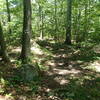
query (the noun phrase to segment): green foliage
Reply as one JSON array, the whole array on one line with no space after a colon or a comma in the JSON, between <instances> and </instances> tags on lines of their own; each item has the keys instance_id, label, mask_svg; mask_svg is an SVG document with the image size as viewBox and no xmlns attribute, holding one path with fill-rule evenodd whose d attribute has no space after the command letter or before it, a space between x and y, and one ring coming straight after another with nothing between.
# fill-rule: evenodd
<instances>
[{"instance_id":1,"label":"green foliage","mask_svg":"<svg viewBox=\"0 0 100 100\"><path fill-rule=\"evenodd\" d=\"M43 30L43 36L46 38L52 38L58 41L59 41L63 42L65 38L66 26L66 1L61 1L57 0L57 5L56 7L57 11L55 16L55 2L56 1L52 1L42 0L41 1L37 0L38 1L32 1L32 7L33 11L32 16L32 34L34 38L36 38L40 36L41 30ZM100 27L99 14L100 16L99 7L99 1L87 0L84 1L80 0L79 1L75 0L73 1L72 18L72 39L75 40L76 40L76 36L78 35L80 36L80 40L84 41L83 37L85 36L86 40L91 39L94 41L99 42L100 40ZM22 33L23 12L23 10L22 1L18 0L10 0L9 2L11 17L11 22L9 23L8 24L7 19L6 0L1 0L0 7L1 8L0 11L1 15L0 16L4 25L5 28L4 29L6 38L8 38L8 40L6 40L10 42L10 44L16 44L16 42L20 44L21 42L20 38ZM12 30L12 35L8 35L8 27L9 25ZM42 22L41 23L40 18L43 11L43 27L41 26ZM55 18L56 16L57 24L58 24L57 27L56 32L58 33L55 33ZM39 5L42 7L40 12L39 10ZM81 11L80 17L79 15L79 11ZM87 5L87 9L85 8ZM8 37L10 37L10 41L9 39ZM86 9L86 13L85 11ZM87 30L86 28L87 26Z\"/></svg>"},{"instance_id":2,"label":"green foliage","mask_svg":"<svg viewBox=\"0 0 100 100\"><path fill-rule=\"evenodd\" d=\"M95 87L93 85L92 87L92 82L91 80L88 84L91 84L91 86L89 85L88 86L86 85L87 83L84 83L84 81L87 81L88 83L89 80L90 79L84 80L85 79L83 78L81 79L72 79L68 85L62 88L59 88L55 90L55 93L59 93L57 94L62 98L64 98L64 100L68 99L69 100L80 100L78 99L83 100L99 100L100 94L99 93L99 89L95 88L96 87L98 87L98 81L99 80L95 80L96 84L95 82ZM81 81L82 79L83 79L83 81Z\"/></svg>"},{"instance_id":3,"label":"green foliage","mask_svg":"<svg viewBox=\"0 0 100 100\"><path fill-rule=\"evenodd\" d=\"M37 71L48 71L50 67L46 66L46 62L50 60L54 60L53 65L59 67L59 64L61 58L62 62L64 58L66 62L71 63L75 62L86 63L93 62L96 60L100 60L100 53L98 53L94 52L93 47L98 43L100 43L100 0L73 0L72 11L72 39L73 45L71 46L65 46L65 45L61 43L64 42L65 38L66 30L66 18L67 4L66 0L56 0L56 6L55 4L55 0L32 0L32 40L38 40L42 32L43 32L43 39L38 41L37 44L33 44L32 47L36 48L32 51L31 55L28 59L23 62L27 62L32 65L36 67ZM55 89L53 89L49 92L47 94L48 97L52 96L56 96L61 98L61 100L99 100L100 98L100 92L99 88L100 78L91 79L97 75L93 74L92 77L88 75L84 77L80 77L75 79L70 79L70 82L65 86L61 88ZM0 19L3 27L3 31L7 45L7 47L14 47L21 46L22 41L21 40L23 29L23 0L7 0L9 1L9 5L11 18L11 22L8 22L7 9L6 4L6 0L0 0ZM0 94L4 94L7 87L14 88L19 93L20 91L24 91L19 88L17 88L18 86L27 84L29 91L27 90L29 93L35 94L34 95L38 93L41 83L41 77L35 77L33 81L31 82L27 82L22 79L19 74L21 74L13 71L13 75L9 77L9 72L6 76L2 74L8 72L8 69L5 71L1 71L1 65L0 67ZM13 64L9 67L16 67L16 69L20 69L22 65L22 62L18 59L13 57L14 61L10 63L12 63ZM88 65L81 69L86 71L91 70L91 74L95 71L96 74L96 71L93 66ZM11 35L9 32L9 27L11 30ZM80 51L78 53L74 54L74 53L78 51ZM8 52L13 52L10 50L8 50ZM35 54L35 51L37 51L37 54ZM55 55L57 51L58 55ZM66 52L63 55L62 52ZM65 64L66 63L61 63L61 64ZM57 58L61 57L60 59ZM45 85L46 83L42 84ZM51 66L53 66L52 63ZM68 66L67 63L66 66ZM6 67L2 68L3 69ZM72 76L67 76L70 77ZM52 81L55 79L51 80ZM52 84L55 85L57 84ZM47 87L49 86L44 86Z\"/></svg>"}]
</instances>

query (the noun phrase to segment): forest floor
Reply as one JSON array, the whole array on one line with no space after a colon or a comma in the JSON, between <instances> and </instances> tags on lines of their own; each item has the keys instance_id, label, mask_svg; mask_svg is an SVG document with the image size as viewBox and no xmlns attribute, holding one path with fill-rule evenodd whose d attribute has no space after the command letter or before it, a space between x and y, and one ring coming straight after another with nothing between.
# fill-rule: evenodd
<instances>
[{"instance_id":1,"label":"forest floor","mask_svg":"<svg viewBox=\"0 0 100 100\"><path fill-rule=\"evenodd\" d=\"M0 100L100 100L100 54L99 50L95 49L99 47L88 46L77 48L73 45L74 46L67 46L63 44L59 43L55 43L51 41L47 42L48 41L39 41L37 42L38 46L33 43L32 52L33 59L32 57L32 62L38 62L39 65L43 71L42 75L41 76L37 81L30 83L19 83L15 77L13 79L13 71L19 64L20 66L20 61L17 61L17 57L18 57L20 52L20 48L18 47L11 49L9 54L11 57L11 62L10 64L6 64L2 62L0 62Z\"/></svg>"}]
</instances>

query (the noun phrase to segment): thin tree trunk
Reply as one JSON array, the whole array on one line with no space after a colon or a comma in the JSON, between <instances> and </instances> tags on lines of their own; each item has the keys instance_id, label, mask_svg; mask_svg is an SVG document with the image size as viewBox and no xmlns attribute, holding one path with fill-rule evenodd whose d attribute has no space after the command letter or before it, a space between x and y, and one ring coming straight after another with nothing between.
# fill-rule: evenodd
<instances>
[{"instance_id":1,"label":"thin tree trunk","mask_svg":"<svg viewBox=\"0 0 100 100\"><path fill-rule=\"evenodd\" d=\"M24 0L23 3L24 7L23 11L24 9L23 13L24 11L24 15L23 28L22 41L22 48L21 55L22 63L29 63L26 61L28 61L30 54L30 50L31 46L30 41L32 32L31 31L31 0Z\"/></svg>"},{"instance_id":2,"label":"thin tree trunk","mask_svg":"<svg viewBox=\"0 0 100 100\"><path fill-rule=\"evenodd\" d=\"M41 22L42 20L41 31L41 39L45 38L44 37L44 18L43 9L42 11L42 17Z\"/></svg>"},{"instance_id":3,"label":"thin tree trunk","mask_svg":"<svg viewBox=\"0 0 100 100\"><path fill-rule=\"evenodd\" d=\"M11 22L11 18L10 11L9 4L8 0L6 0L7 13L8 18L8 22ZM9 32L11 35L11 28L9 26Z\"/></svg>"},{"instance_id":4,"label":"thin tree trunk","mask_svg":"<svg viewBox=\"0 0 100 100\"><path fill-rule=\"evenodd\" d=\"M78 13L77 20L76 33L76 43L82 42L81 41L81 39L80 34L81 36L80 31L80 26L81 26L80 22L81 14L81 10L79 6L78 9Z\"/></svg>"},{"instance_id":5,"label":"thin tree trunk","mask_svg":"<svg viewBox=\"0 0 100 100\"><path fill-rule=\"evenodd\" d=\"M88 5L86 1L85 2L85 10L84 14L85 12L84 21L85 21L84 28L83 39L85 42L86 36L88 32L88 30L87 32L88 28L87 21L88 23L87 16L88 16L87 13L87 9Z\"/></svg>"},{"instance_id":6,"label":"thin tree trunk","mask_svg":"<svg viewBox=\"0 0 100 100\"><path fill-rule=\"evenodd\" d=\"M45 38L43 37L44 31L43 31L44 19L43 11L43 7L39 4L39 10L40 22L40 26L39 24L40 28L39 26L40 30L39 28L40 32L40 39L41 39Z\"/></svg>"},{"instance_id":7,"label":"thin tree trunk","mask_svg":"<svg viewBox=\"0 0 100 100\"><path fill-rule=\"evenodd\" d=\"M55 37L54 35L55 40L58 40L58 36L57 32L58 28L57 21L57 0L55 0L54 5L55 3L55 35L54 33Z\"/></svg>"},{"instance_id":8,"label":"thin tree trunk","mask_svg":"<svg viewBox=\"0 0 100 100\"><path fill-rule=\"evenodd\" d=\"M71 21L72 9L72 0L67 0L67 20L66 31L66 35L65 44L71 45Z\"/></svg>"},{"instance_id":9,"label":"thin tree trunk","mask_svg":"<svg viewBox=\"0 0 100 100\"><path fill-rule=\"evenodd\" d=\"M0 23L0 45L1 49L0 50L1 50L1 54L2 58L5 62L9 62L9 60L6 48L6 44L4 38L3 32L1 24L1 21Z\"/></svg>"}]
</instances>

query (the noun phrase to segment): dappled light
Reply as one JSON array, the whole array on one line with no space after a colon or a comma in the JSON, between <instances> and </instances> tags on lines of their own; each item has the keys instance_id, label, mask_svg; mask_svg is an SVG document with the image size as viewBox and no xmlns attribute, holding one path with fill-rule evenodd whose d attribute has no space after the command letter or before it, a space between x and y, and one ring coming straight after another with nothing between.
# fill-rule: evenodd
<instances>
[{"instance_id":1,"label":"dappled light","mask_svg":"<svg viewBox=\"0 0 100 100\"><path fill-rule=\"evenodd\" d=\"M94 52L93 49L87 50L85 52L85 48L76 50L74 47L67 47L63 44L59 46L56 46L58 45L54 43L41 41L42 42L32 43L37 45L33 46L35 45L32 45L31 50L33 55L36 55L32 58L33 63L37 61L39 62L38 66L43 70L45 70L41 74L42 79L40 83L31 83L30 85L21 83L18 77L18 72L19 68L16 65L21 63L16 61L16 54L18 56L21 49L18 47L12 48L11 53L8 54L11 56L11 63L13 63L9 65L9 68L5 67L5 69L2 69L0 74L1 76L0 89L0 93L4 94L6 90L6 92L11 94L7 97L3 95L1 95L1 98L5 100L5 98L10 98L10 100L15 100L15 98L21 100L27 100L27 94L28 95L32 95L31 93L34 89L34 93L36 90L36 94L38 93L33 99L33 100L37 100L35 98L37 98L41 100L41 98L45 98L48 100L63 100L61 99L66 97L67 94L68 95L72 95L71 98L78 97L79 97L77 93L78 93L81 95L80 92L81 91L85 96L94 93L93 91L98 91L99 81L100 64L99 57L98 53ZM63 97L58 93L64 93L64 95L65 97ZM91 87L91 84L93 84L97 87ZM90 90L89 94L88 92L88 87ZM6 74L6 70L8 70L7 75ZM99 97L98 93L97 92L97 97ZM1 66L4 66L3 62ZM65 92L60 92L62 91L67 91ZM15 84L17 85L14 86L14 83ZM88 94L84 94L85 92ZM12 86L13 85L13 88L11 88ZM76 89L77 90L74 90L72 89ZM25 91L22 93L20 92ZM45 49L42 48L45 47ZM87 56L88 58L88 59L86 58ZM11 65L12 67L12 68L10 67ZM19 83L20 85L20 86L18 85ZM90 87L87 86L89 85ZM19 96L16 95L21 95ZM14 56L15 54L15 58ZM17 77L16 75L17 73ZM16 89L17 87L17 91Z\"/></svg>"},{"instance_id":2,"label":"dappled light","mask_svg":"<svg viewBox=\"0 0 100 100\"><path fill-rule=\"evenodd\" d=\"M99 67L100 67L99 61L98 59L99 57L92 49L87 51L85 51L85 49L74 50L76 49L73 47L70 48L65 46L64 48L63 44L57 47L56 48L57 44L43 41L43 45L42 42L41 40L41 44L37 44L37 46L33 47L32 45L32 54L35 55L32 61L33 61L34 64L34 60L39 61L38 67L39 66L42 70L46 69L41 74L42 79L40 83L34 83L34 82L29 85L30 84L25 84L21 83L18 77L16 74L18 75L18 70L17 63L20 64L20 62L16 62L16 57L14 58L12 54L11 57L13 57L11 61L12 63L9 68L5 67L5 69L2 69L0 74L1 76L1 81L0 85L2 93L6 92L5 91L11 94L9 98L11 99L9 100L15 100L15 98L21 100L27 100L27 94L32 96L31 90L32 92L34 89L34 93L36 94L36 97L33 97L33 100L36 100L36 98L38 98L37 100L42 98L46 98L46 100L63 100L61 99L66 97L68 96L66 95L71 95L71 98L75 98L79 97L78 94L81 95L83 95L79 93L82 93L87 97L87 95L96 95L99 97L99 92L96 94L94 94L93 90L94 91L98 91L100 71ZM20 52L20 48L19 47L12 49L12 50L15 55L19 53ZM85 57L87 57L91 59L85 60ZM93 84L97 87L91 87L92 85L90 84ZM8 70L8 75L6 75L6 70ZM3 96L0 98L4 97L4 100L7 97ZM93 59L92 59L89 57L94 56ZM88 92L88 87L90 90L89 94ZM64 93L64 97L60 94ZM44 45L46 48L43 50ZM86 53L88 52L89 54L87 55ZM66 92L61 92L61 91L65 91ZM4 66L3 64L0 66ZM15 84L17 85L14 86L14 83ZM88 94L84 94L85 92ZM11 88L12 86L13 85L13 88ZM20 86L18 85L19 83L20 85ZM48 47L49 45L49 49ZM17 87L17 91L16 89ZM23 94L22 92L23 90Z\"/></svg>"},{"instance_id":3,"label":"dappled light","mask_svg":"<svg viewBox=\"0 0 100 100\"><path fill-rule=\"evenodd\" d=\"M12 52L20 52L21 50L21 48L19 47L15 48L14 49L13 47Z\"/></svg>"},{"instance_id":4,"label":"dappled light","mask_svg":"<svg viewBox=\"0 0 100 100\"><path fill-rule=\"evenodd\" d=\"M97 61L96 61L92 63L89 65L91 69L93 69L98 72L100 72L100 60L99 60Z\"/></svg>"},{"instance_id":5,"label":"dappled light","mask_svg":"<svg viewBox=\"0 0 100 100\"><path fill-rule=\"evenodd\" d=\"M100 100L100 0L0 0L0 100Z\"/></svg>"},{"instance_id":6,"label":"dappled light","mask_svg":"<svg viewBox=\"0 0 100 100\"><path fill-rule=\"evenodd\" d=\"M43 52L40 48L40 46L33 41L32 42L31 51L35 54L42 55L43 53Z\"/></svg>"},{"instance_id":7,"label":"dappled light","mask_svg":"<svg viewBox=\"0 0 100 100\"><path fill-rule=\"evenodd\" d=\"M63 75L72 74L76 74L80 73L80 71L73 69L69 70L57 69L53 69L55 73L56 74Z\"/></svg>"}]
</instances>

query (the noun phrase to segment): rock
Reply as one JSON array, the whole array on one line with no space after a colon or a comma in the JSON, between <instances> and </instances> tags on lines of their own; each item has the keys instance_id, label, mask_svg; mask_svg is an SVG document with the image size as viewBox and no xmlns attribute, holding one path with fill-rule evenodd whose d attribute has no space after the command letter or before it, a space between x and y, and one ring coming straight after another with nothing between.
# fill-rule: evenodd
<instances>
[{"instance_id":1,"label":"rock","mask_svg":"<svg viewBox=\"0 0 100 100\"><path fill-rule=\"evenodd\" d=\"M20 70L18 72L20 73L18 73L22 81L29 82L33 81L34 80L38 77L39 77L38 69L32 65L28 64L26 64L22 65L18 70Z\"/></svg>"}]
</instances>

